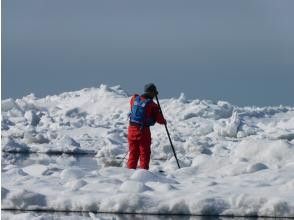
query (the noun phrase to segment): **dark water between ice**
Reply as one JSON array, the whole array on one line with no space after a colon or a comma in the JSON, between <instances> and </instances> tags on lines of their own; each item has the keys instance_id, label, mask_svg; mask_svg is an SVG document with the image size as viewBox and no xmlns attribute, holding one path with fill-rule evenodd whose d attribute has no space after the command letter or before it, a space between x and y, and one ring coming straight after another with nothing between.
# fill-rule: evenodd
<instances>
[{"instance_id":1,"label":"dark water between ice","mask_svg":"<svg viewBox=\"0 0 294 220\"><path fill-rule=\"evenodd\" d=\"M22 217L26 217L24 219L36 219L40 220L53 219L90 219L113 220L139 220L144 219L149 220L161 220L165 219L170 220L174 220L178 219L183 220L209 220L220 219L225 220L233 218L210 216L196 216L174 215L146 215L118 214L91 213L85 212L37 212L15 211L10 211L2 210L2 219L23 219ZM9 165L15 165L21 168L34 164L48 165L53 163L60 164L67 166L77 166L87 172L90 172L101 168L99 164L99 160L92 155L68 155L64 154L60 155L34 154L19 154L3 153L2 151L1 165L2 163L2 169ZM258 219L256 218L236 218L236 217L232 219ZM257 218L260 220L261 218Z\"/></svg>"},{"instance_id":2,"label":"dark water between ice","mask_svg":"<svg viewBox=\"0 0 294 220\"><path fill-rule=\"evenodd\" d=\"M130 214L118 214L98 213L76 212L78 213L70 212L30 212L24 211L26 212L14 211L2 211L2 219L4 220L8 219L12 219L16 218L21 220L20 215L27 216L31 219L36 220L36 219L41 220L97 220L139 220L185 220L270 220L276 218L260 218L236 217L232 218L228 217L208 216L198 216L176 215L152 215Z\"/></svg>"}]
</instances>

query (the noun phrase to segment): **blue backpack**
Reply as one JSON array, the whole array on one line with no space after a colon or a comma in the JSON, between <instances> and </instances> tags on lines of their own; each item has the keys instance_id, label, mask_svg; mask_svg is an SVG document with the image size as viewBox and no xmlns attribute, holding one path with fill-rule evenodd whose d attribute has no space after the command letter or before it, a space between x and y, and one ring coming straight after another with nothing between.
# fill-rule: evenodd
<instances>
[{"instance_id":1,"label":"blue backpack","mask_svg":"<svg viewBox=\"0 0 294 220\"><path fill-rule=\"evenodd\" d=\"M141 100L140 96L136 96L133 106L129 115L130 119L130 123L131 122L141 125L141 127L147 126L151 126L155 124L155 123L154 119L148 118L146 118L146 109L148 105L152 100L150 99Z\"/></svg>"}]
</instances>

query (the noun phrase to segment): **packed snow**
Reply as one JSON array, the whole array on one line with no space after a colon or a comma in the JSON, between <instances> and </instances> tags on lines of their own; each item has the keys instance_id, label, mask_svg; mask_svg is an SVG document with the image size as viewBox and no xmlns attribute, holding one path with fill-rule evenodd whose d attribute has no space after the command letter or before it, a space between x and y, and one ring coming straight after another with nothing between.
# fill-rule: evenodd
<instances>
[{"instance_id":1,"label":"packed snow","mask_svg":"<svg viewBox=\"0 0 294 220\"><path fill-rule=\"evenodd\" d=\"M2 101L2 154L7 155L2 157L2 209L41 210L76 211L126 213L173 214L212 215L294 217L294 107L288 106L264 107L238 107L224 101L215 102L208 100L189 100L182 93L178 98L164 99L160 100L175 149L182 169L178 169L163 126L159 125L152 127L152 150L150 170L130 170L126 168L126 158L122 161L128 151L127 134L129 103L130 96L118 86L112 87L102 85L97 88L90 88L43 98L38 98L31 94L20 99L7 99ZM17 153L34 153L42 153L38 163L18 165L16 156L8 156ZM88 170L75 163L75 155L88 154L95 158L95 169ZM50 154L61 154L52 160Z\"/></svg>"}]
</instances>

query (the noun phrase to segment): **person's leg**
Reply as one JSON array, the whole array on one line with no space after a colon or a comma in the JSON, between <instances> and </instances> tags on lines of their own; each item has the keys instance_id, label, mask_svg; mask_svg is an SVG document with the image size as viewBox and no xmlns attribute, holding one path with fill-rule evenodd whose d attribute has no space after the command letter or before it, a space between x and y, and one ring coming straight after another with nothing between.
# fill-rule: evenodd
<instances>
[{"instance_id":1,"label":"person's leg","mask_svg":"<svg viewBox=\"0 0 294 220\"><path fill-rule=\"evenodd\" d=\"M140 168L148 170L149 169L149 165L151 152L151 136L150 131L149 129L145 129L142 138L140 142Z\"/></svg>"},{"instance_id":2,"label":"person's leg","mask_svg":"<svg viewBox=\"0 0 294 220\"><path fill-rule=\"evenodd\" d=\"M137 167L138 162L139 158L139 153L140 153L139 149L141 137L141 133L140 128L139 128L135 126L129 126L128 129L128 134L129 152L129 157L127 165L128 165L128 168L132 169L136 169Z\"/></svg>"},{"instance_id":3,"label":"person's leg","mask_svg":"<svg viewBox=\"0 0 294 220\"><path fill-rule=\"evenodd\" d=\"M149 169L150 155L151 155L150 144L148 143L141 143L140 146L140 167L141 169L145 169L147 170Z\"/></svg>"},{"instance_id":4,"label":"person's leg","mask_svg":"<svg viewBox=\"0 0 294 220\"><path fill-rule=\"evenodd\" d=\"M140 142L138 141L133 141L129 140L129 155L128 162L127 164L129 169L136 169L137 167L138 162L139 158L140 150L139 152Z\"/></svg>"}]
</instances>

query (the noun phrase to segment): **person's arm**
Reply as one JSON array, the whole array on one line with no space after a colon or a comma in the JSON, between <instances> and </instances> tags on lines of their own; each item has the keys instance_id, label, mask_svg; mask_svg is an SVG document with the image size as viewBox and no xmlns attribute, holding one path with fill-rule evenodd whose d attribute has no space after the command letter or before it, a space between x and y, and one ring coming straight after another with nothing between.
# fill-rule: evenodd
<instances>
[{"instance_id":1,"label":"person's arm","mask_svg":"<svg viewBox=\"0 0 294 220\"><path fill-rule=\"evenodd\" d=\"M155 102L153 106L155 117L156 122L160 124L166 124L166 120L164 119L163 115L160 110L158 105L157 105Z\"/></svg>"}]
</instances>

